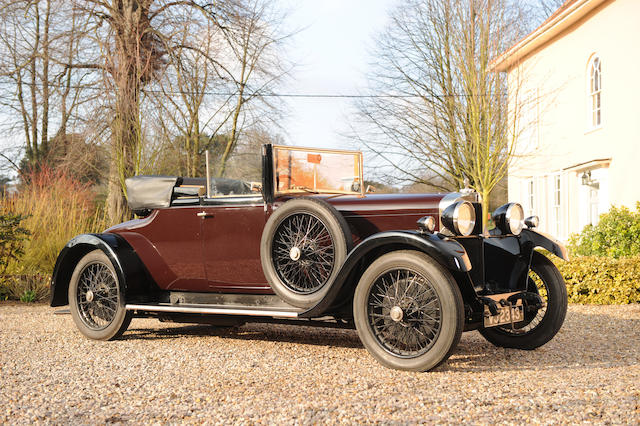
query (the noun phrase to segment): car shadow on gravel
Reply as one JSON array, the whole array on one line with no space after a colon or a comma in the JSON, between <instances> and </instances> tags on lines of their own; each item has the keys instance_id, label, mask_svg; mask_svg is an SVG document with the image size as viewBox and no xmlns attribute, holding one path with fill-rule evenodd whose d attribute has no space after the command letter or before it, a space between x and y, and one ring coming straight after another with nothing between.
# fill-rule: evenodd
<instances>
[{"instance_id":1,"label":"car shadow on gravel","mask_svg":"<svg viewBox=\"0 0 640 426\"><path fill-rule=\"evenodd\" d=\"M583 367L601 367L610 368L634 366L640 365L640 319L618 318L602 315L597 315L573 312L568 317L560 332L547 344L535 350L530 351L500 348L491 345L477 332L465 333L461 341L450 360L436 370L440 371L470 372L479 371L541 369L555 369Z\"/></svg>"},{"instance_id":2,"label":"car shadow on gravel","mask_svg":"<svg viewBox=\"0 0 640 426\"><path fill-rule=\"evenodd\" d=\"M477 371L513 371L531 369L555 369L596 366L613 368L640 365L640 350L637 345L640 340L640 319L620 318L605 315L570 312L563 327L555 338L542 347L532 351L500 348L493 346L477 332L466 332L449 360L434 371L472 372ZM305 345L342 347L347 348L364 348L355 330L291 325L250 323L237 327L218 327L209 325L171 324L155 328L131 328L121 339L128 340L150 340L179 339L208 336L235 340L281 342Z\"/></svg>"},{"instance_id":3,"label":"car shadow on gravel","mask_svg":"<svg viewBox=\"0 0 640 426\"><path fill-rule=\"evenodd\" d=\"M363 348L356 331L351 329L275 324L248 323L242 326L234 327L223 327L208 325L174 325L164 328L131 328L120 338L124 340L155 340L210 336L219 338L252 341L267 341L293 343L306 345L323 346L333 346L345 348Z\"/></svg>"}]
</instances>

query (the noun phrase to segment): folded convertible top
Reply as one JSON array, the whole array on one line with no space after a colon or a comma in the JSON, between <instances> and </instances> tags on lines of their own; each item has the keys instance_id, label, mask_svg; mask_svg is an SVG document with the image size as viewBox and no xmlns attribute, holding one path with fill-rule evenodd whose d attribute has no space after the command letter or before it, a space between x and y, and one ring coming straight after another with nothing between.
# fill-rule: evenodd
<instances>
[{"instance_id":1,"label":"folded convertible top","mask_svg":"<svg viewBox=\"0 0 640 426\"><path fill-rule=\"evenodd\" d=\"M127 178L125 181L127 191L128 205L134 211L149 209L165 208L170 206L174 187L180 178L175 176L146 175Z\"/></svg>"},{"instance_id":2,"label":"folded convertible top","mask_svg":"<svg viewBox=\"0 0 640 426\"><path fill-rule=\"evenodd\" d=\"M203 194L198 187L206 188L206 179L158 175L141 175L125 179L129 207L135 212L169 207L173 198L186 197L197 197ZM251 194L251 184L240 180L224 178L211 178L211 196ZM186 187L178 187L183 184Z\"/></svg>"}]
</instances>

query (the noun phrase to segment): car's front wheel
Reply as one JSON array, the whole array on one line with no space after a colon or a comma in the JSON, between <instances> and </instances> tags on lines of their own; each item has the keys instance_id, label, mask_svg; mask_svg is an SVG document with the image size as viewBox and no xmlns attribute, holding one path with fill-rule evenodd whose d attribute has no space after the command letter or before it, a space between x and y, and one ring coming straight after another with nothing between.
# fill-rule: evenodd
<instances>
[{"instance_id":1,"label":"car's front wheel","mask_svg":"<svg viewBox=\"0 0 640 426\"><path fill-rule=\"evenodd\" d=\"M547 257L540 253L534 251L531 266L527 279L527 292L538 293L543 304L537 309L525 313L525 320L512 326L508 325L481 329L480 332L488 341L497 346L511 348L531 350L543 345L552 339L560 329L564 321L567 310L567 297L566 286L562 276L556 267Z\"/></svg>"},{"instance_id":2,"label":"car's front wheel","mask_svg":"<svg viewBox=\"0 0 640 426\"><path fill-rule=\"evenodd\" d=\"M70 282L68 292L69 304L72 317L79 330L87 337L97 340L110 340L118 337L125 331L130 323L132 316L131 312L126 311L124 300L124 296L121 291L118 277L110 260L101 250L94 250L83 257L76 266Z\"/></svg>"},{"instance_id":3,"label":"car's front wheel","mask_svg":"<svg viewBox=\"0 0 640 426\"><path fill-rule=\"evenodd\" d=\"M391 368L413 371L427 371L437 366L448 358L459 341L463 328L464 319L462 298L456 283L450 273L431 258L423 253L415 251L398 251L383 255L372 263L362 276L355 291L353 305L354 319L359 336L367 350L382 364Z\"/></svg>"}]
</instances>

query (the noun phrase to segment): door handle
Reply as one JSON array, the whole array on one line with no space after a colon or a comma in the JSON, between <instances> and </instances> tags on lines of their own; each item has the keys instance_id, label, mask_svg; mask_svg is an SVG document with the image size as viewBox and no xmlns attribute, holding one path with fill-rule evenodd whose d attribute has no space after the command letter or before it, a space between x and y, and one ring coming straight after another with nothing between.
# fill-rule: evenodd
<instances>
[{"instance_id":1,"label":"door handle","mask_svg":"<svg viewBox=\"0 0 640 426\"><path fill-rule=\"evenodd\" d=\"M205 212L207 211L201 211L203 212L198 212L196 215L199 217L204 218L209 217L213 217L213 214L209 213Z\"/></svg>"}]
</instances>

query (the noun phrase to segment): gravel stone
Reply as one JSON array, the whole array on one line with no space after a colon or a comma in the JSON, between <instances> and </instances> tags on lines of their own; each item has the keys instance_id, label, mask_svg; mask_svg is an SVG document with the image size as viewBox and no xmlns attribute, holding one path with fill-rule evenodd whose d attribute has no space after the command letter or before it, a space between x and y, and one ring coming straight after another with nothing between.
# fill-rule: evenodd
<instances>
[{"instance_id":1,"label":"gravel stone","mask_svg":"<svg viewBox=\"0 0 640 426\"><path fill-rule=\"evenodd\" d=\"M464 333L460 344L448 362L429 373L399 372L382 367L364 350L355 331L268 324L248 324L238 328L223 329L210 326L163 323L150 319L135 319L121 340L110 342L90 341L77 332L70 315L54 315L54 307L0 303L0 424L55 423L92 424L100 423L293 424L324 423L518 423L551 424L559 423L640 424L640 305L612 306L570 306L565 324L553 341L533 352L493 347L476 332Z\"/></svg>"}]
</instances>

